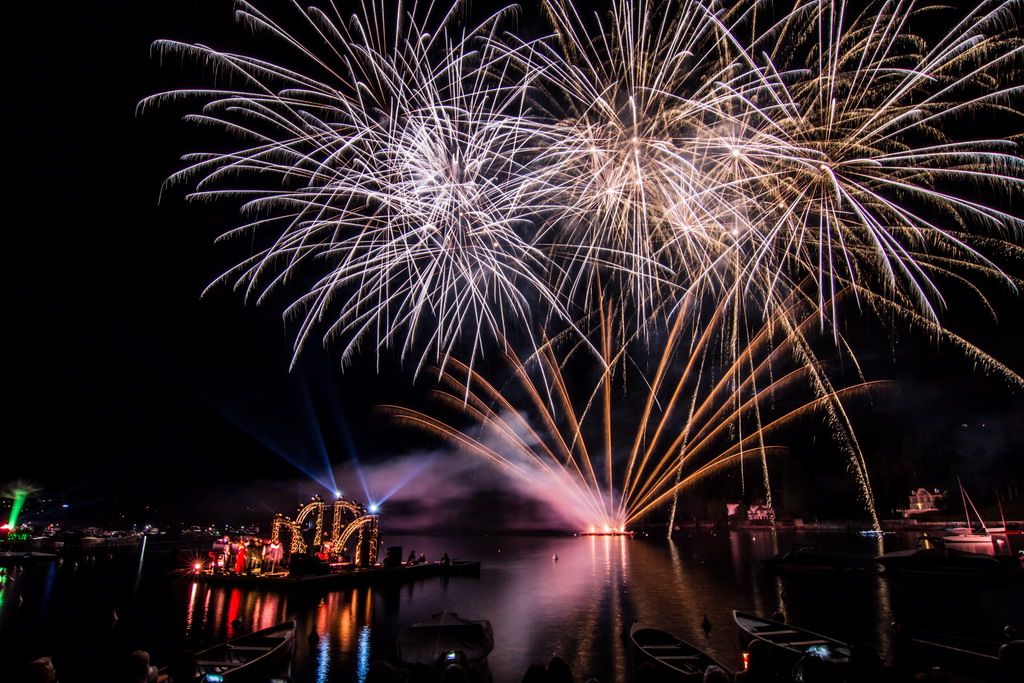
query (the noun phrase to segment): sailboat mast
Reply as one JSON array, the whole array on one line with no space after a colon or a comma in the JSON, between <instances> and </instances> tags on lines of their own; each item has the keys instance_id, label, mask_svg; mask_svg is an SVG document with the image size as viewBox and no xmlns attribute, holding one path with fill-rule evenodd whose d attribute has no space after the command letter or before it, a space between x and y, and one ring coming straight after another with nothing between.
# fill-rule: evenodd
<instances>
[{"instance_id":1,"label":"sailboat mast","mask_svg":"<svg viewBox=\"0 0 1024 683\"><path fill-rule=\"evenodd\" d=\"M972 528L967 507L967 503L966 494L959 475L957 477L958 483L961 493L962 499L965 515L965 522L968 529Z\"/></svg>"},{"instance_id":2,"label":"sailboat mast","mask_svg":"<svg viewBox=\"0 0 1024 683\"><path fill-rule=\"evenodd\" d=\"M972 500L967 495L967 499L970 504L972 509L979 520L982 528L988 534L988 529L986 524L977 509L974 505Z\"/></svg>"},{"instance_id":3,"label":"sailboat mast","mask_svg":"<svg viewBox=\"0 0 1024 683\"><path fill-rule=\"evenodd\" d=\"M981 528L988 534L988 528L973 502L967 494L958 475L958 484L960 484L961 492L964 501L965 511L965 515L967 515L967 524L968 528L972 528L967 510L967 504L969 503L971 508L981 524Z\"/></svg>"}]
</instances>

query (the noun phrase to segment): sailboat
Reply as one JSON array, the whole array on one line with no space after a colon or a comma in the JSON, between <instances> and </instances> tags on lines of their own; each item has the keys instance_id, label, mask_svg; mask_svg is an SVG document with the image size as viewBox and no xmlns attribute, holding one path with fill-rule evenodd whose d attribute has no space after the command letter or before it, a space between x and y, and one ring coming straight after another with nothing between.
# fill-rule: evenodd
<instances>
[{"instance_id":1,"label":"sailboat","mask_svg":"<svg viewBox=\"0 0 1024 683\"><path fill-rule=\"evenodd\" d=\"M967 526L947 529L943 537L944 543L982 543L991 542L991 534L1000 534L1006 531L1005 524L1001 527L988 527L966 492L959 477L958 482L962 496ZM968 503L980 523L979 527L972 527L968 510Z\"/></svg>"}]
</instances>

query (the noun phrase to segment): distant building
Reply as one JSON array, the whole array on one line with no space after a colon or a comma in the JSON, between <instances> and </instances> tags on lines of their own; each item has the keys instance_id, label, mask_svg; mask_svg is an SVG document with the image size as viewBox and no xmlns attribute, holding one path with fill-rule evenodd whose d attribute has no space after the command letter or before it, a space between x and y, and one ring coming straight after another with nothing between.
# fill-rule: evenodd
<instances>
[{"instance_id":1,"label":"distant building","mask_svg":"<svg viewBox=\"0 0 1024 683\"><path fill-rule=\"evenodd\" d=\"M910 494L908 508L903 510L898 510L904 518L908 518L914 515L929 512L935 512L939 510L938 504L944 499L945 493L935 489L933 493L924 488L920 488Z\"/></svg>"},{"instance_id":2,"label":"distant building","mask_svg":"<svg viewBox=\"0 0 1024 683\"><path fill-rule=\"evenodd\" d=\"M750 505L747 511L747 519L750 521L763 521L770 522L775 519L775 512L773 508L769 506L757 503L755 503Z\"/></svg>"}]
</instances>

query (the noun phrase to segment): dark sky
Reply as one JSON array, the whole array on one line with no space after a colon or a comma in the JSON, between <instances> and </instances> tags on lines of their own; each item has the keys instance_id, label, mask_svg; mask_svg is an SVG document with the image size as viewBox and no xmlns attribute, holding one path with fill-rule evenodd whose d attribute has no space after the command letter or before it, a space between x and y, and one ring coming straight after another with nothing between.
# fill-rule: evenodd
<instances>
[{"instance_id":1,"label":"dark sky","mask_svg":"<svg viewBox=\"0 0 1024 683\"><path fill-rule=\"evenodd\" d=\"M301 467L323 477L325 447L342 452L349 419L363 426L360 445L377 446L367 420L380 381L373 372L354 371L339 382L326 355L315 349L296 371L289 373L290 341L277 310L249 308L227 287L201 300L199 295L239 252L214 248L212 239L236 218L231 208L186 206L177 188L160 195L163 180L177 168L180 154L195 148L176 112L139 116L135 107L142 98L173 85L188 85L177 67L162 68L150 54L150 43L161 37L213 42L219 27L230 26L230 3L181 0L141 3L117 0L26 11L16 74L12 170L19 181L8 196L19 217L8 224L16 242L8 254L14 265L9 292L14 387L13 440L0 480L28 479L50 495L102 505L141 489L158 501L192 498L190 482L218 481L220 492L261 479L304 479L299 469L276 454L289 453ZM320 420L327 421L326 435L315 437Z\"/></svg>"},{"instance_id":2,"label":"dark sky","mask_svg":"<svg viewBox=\"0 0 1024 683\"><path fill-rule=\"evenodd\" d=\"M227 0L109 0L92 3L33 4L11 20L7 99L8 237L7 333L12 384L6 422L11 427L0 473L0 485L23 478L81 510L105 514L126 499L144 500L164 509L239 507L296 500L320 491L320 484L301 471L324 478L324 458L341 467L353 454L374 463L405 451L436 452L437 444L390 428L371 410L376 403L409 399L410 374L387 366L379 376L369 360L341 375L332 354L313 350L289 373L290 335L275 308L247 306L227 287L200 299L203 288L237 259L239 245L213 245L214 238L237 220L230 206L185 205L179 188L160 196L162 181L178 167L180 154L203 147L172 110L137 116L136 105L145 95L196 82L174 64L161 65L149 54L152 41L161 37L233 47L251 45L251 37L232 28ZM909 361L890 371L903 382L905 401L887 419L924 439L920 446L887 446L916 452L904 480L942 486L968 465L1001 479L1006 471L1020 483L1024 435L1021 395L970 375L970 366L948 354L936 361L930 348L901 337L896 351L877 350L883 367L896 357ZM1004 322L998 329L975 315L953 315L951 323L976 334L1017 372L1023 371L1021 299L998 299ZM1000 435L956 441L983 421ZM355 483L341 482L348 494L363 497ZM468 482L485 475L471 470Z\"/></svg>"}]
</instances>

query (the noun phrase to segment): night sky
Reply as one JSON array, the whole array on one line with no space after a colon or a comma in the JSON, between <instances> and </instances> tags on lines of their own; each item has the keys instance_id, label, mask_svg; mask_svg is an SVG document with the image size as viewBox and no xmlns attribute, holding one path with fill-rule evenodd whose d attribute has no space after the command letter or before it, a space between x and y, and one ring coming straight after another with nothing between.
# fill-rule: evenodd
<instances>
[{"instance_id":1,"label":"night sky","mask_svg":"<svg viewBox=\"0 0 1024 683\"><path fill-rule=\"evenodd\" d=\"M110 0L96 3L34 4L10 21L8 112L8 236L7 333L12 384L7 412L8 443L0 471L0 485L21 479L40 487L39 496L67 501L85 519L148 506L154 521L178 518L187 523L269 517L269 512L326 490L325 459L339 468L350 466L353 457L415 477L418 487L392 510L412 516L416 499L444 503L457 496L478 510L494 479L481 467L452 457L440 443L390 427L373 409L380 402L418 401L409 372L386 362L378 375L370 357L341 374L331 350L311 349L291 372L291 331L272 304L256 308L226 286L200 297L206 286L245 254L248 244L214 244L215 237L238 221L232 205L186 205L182 188L160 189L185 152L207 148L210 138L183 123L174 108L138 115L136 105L145 96L170 88L197 85L197 72L158 62L149 52L153 39L168 38L232 48L252 48L252 37L231 25L229 1L173 0L148 1ZM900 381L900 394L863 416L869 457L880 469L875 492L898 503L907 485L950 486L958 473L978 487L1014 485L1024 494L1024 398L999 379L980 376L953 349L938 350L905 332L870 347L866 355L872 373ZM996 292L1000 326L971 309L950 311L947 324L975 339L1018 373L1024 372L1023 299ZM824 490L850 490L841 466L811 465ZM512 491L491 518L499 522L530 515ZM365 497L354 476L338 481L347 495Z\"/></svg>"}]
</instances>

